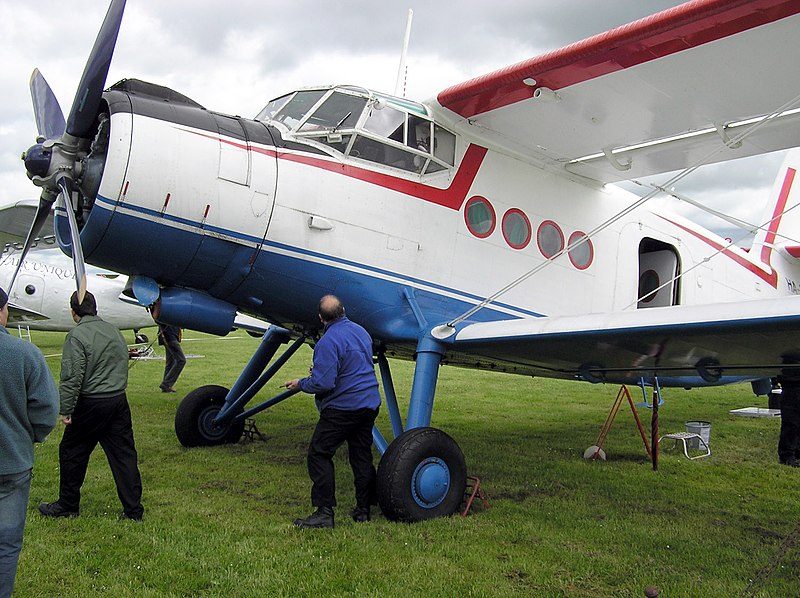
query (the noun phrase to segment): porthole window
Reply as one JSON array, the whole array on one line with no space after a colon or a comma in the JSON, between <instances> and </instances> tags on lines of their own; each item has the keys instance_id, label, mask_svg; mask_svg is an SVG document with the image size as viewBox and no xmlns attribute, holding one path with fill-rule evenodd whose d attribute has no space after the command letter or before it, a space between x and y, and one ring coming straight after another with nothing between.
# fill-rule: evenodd
<instances>
[{"instance_id":1,"label":"porthole window","mask_svg":"<svg viewBox=\"0 0 800 598\"><path fill-rule=\"evenodd\" d=\"M25 293L29 295L31 295L35 294L36 290L35 286L28 284L25 288Z\"/></svg>"},{"instance_id":2,"label":"porthole window","mask_svg":"<svg viewBox=\"0 0 800 598\"><path fill-rule=\"evenodd\" d=\"M504 238L510 247L517 249L523 249L530 243L532 233L530 222L526 215L520 209L512 208L505 213L502 222L502 230Z\"/></svg>"},{"instance_id":3,"label":"porthole window","mask_svg":"<svg viewBox=\"0 0 800 598\"><path fill-rule=\"evenodd\" d=\"M466 224L470 232L478 238L486 238L495 230L496 220L494 209L486 198L479 196L474 196L468 200L464 211Z\"/></svg>"},{"instance_id":4,"label":"porthole window","mask_svg":"<svg viewBox=\"0 0 800 598\"><path fill-rule=\"evenodd\" d=\"M591 241L584 232L576 231L569 237L569 245L571 248L569 251L569 259L576 268L583 270L589 267L593 260L593 246Z\"/></svg>"},{"instance_id":5,"label":"porthole window","mask_svg":"<svg viewBox=\"0 0 800 598\"><path fill-rule=\"evenodd\" d=\"M550 258L562 251L564 247L564 236L558 225L552 221L546 220L541 223L537 231L537 243L540 251L545 258Z\"/></svg>"}]
</instances>

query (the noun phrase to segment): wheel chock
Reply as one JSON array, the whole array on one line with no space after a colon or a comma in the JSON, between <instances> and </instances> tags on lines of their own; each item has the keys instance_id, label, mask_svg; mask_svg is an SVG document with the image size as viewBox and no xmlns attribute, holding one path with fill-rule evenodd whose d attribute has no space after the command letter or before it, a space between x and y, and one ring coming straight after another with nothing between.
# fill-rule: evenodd
<instances>
[{"instance_id":1,"label":"wheel chock","mask_svg":"<svg viewBox=\"0 0 800 598\"><path fill-rule=\"evenodd\" d=\"M258 440L265 441L267 440L266 436L259 431L256 425L256 419L250 418L245 420L245 426L243 432L243 438L248 441L253 441Z\"/></svg>"},{"instance_id":2,"label":"wheel chock","mask_svg":"<svg viewBox=\"0 0 800 598\"><path fill-rule=\"evenodd\" d=\"M476 497L480 499L485 509L489 509L490 505L480 486L480 479L473 476L466 476L467 483L465 491L465 500L466 502L464 510L460 513L462 517L466 517L470 512L472 508L473 502Z\"/></svg>"}]
</instances>

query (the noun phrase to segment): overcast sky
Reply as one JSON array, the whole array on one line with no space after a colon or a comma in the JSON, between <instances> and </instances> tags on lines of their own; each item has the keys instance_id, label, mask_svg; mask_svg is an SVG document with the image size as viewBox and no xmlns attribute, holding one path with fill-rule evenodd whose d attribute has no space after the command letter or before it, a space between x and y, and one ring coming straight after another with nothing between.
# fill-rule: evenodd
<instances>
[{"instance_id":1,"label":"overcast sky","mask_svg":"<svg viewBox=\"0 0 800 598\"><path fill-rule=\"evenodd\" d=\"M289 1L255 0L129 0L106 85L124 78L137 78L168 86L217 111L253 117L268 100L300 86L333 83L350 83L393 93L408 9L414 9L405 95L418 100L429 98L445 87L540 54L681 3L667 0L514 0L409 3L374 0L299 0ZM108 5L104 0L38 1L0 0L0 170L0 204L38 197L38 190L27 180L19 154L36 141L28 83L34 66L42 71L67 114L85 63ZM739 161L732 166L707 166L683 180L678 191L741 218L757 220L782 158L782 153ZM706 225L719 230L719 221L703 219Z\"/></svg>"}]
</instances>

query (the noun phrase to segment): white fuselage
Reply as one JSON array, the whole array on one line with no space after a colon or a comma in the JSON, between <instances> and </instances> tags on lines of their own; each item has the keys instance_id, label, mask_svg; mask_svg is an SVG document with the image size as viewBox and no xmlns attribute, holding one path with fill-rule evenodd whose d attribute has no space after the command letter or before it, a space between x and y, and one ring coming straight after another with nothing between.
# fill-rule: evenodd
<instances>
[{"instance_id":1,"label":"white fuselage","mask_svg":"<svg viewBox=\"0 0 800 598\"><path fill-rule=\"evenodd\" d=\"M463 130L456 138L455 168L420 175L329 149L319 138L300 137L283 128L240 119L249 129L240 137L221 130L236 119L204 111L193 112L210 123L201 127L139 113L134 103L134 111L112 111L111 136L102 184L82 237L88 261L129 274L143 273L162 286L194 287L243 311L282 323L313 326L318 297L335 292L375 338L387 343L414 341L425 328L456 318L490 296L495 300L468 319L472 321L598 313L674 304L695 305L792 294L800 277L795 260L762 238L748 253L677 215L656 213L644 206L618 216L639 198L614 186L602 186L562 171L556 172L471 141ZM590 243L573 247L573 241L591 234ZM149 240L134 248L135 234ZM546 263L569 245L571 250Z\"/></svg>"}]
</instances>

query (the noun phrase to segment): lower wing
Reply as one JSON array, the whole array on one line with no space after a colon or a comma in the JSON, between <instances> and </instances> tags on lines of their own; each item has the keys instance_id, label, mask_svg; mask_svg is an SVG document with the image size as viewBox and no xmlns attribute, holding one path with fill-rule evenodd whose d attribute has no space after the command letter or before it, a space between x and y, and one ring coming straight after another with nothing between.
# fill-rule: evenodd
<instances>
[{"instance_id":1,"label":"lower wing","mask_svg":"<svg viewBox=\"0 0 800 598\"><path fill-rule=\"evenodd\" d=\"M800 362L800 296L787 298L756 300L697 306L678 306L635 310L603 314L536 318L468 324L454 333L446 358L448 363L531 375L623 383L658 377L663 386L686 386L705 385L776 376L788 364Z\"/></svg>"}]
</instances>

